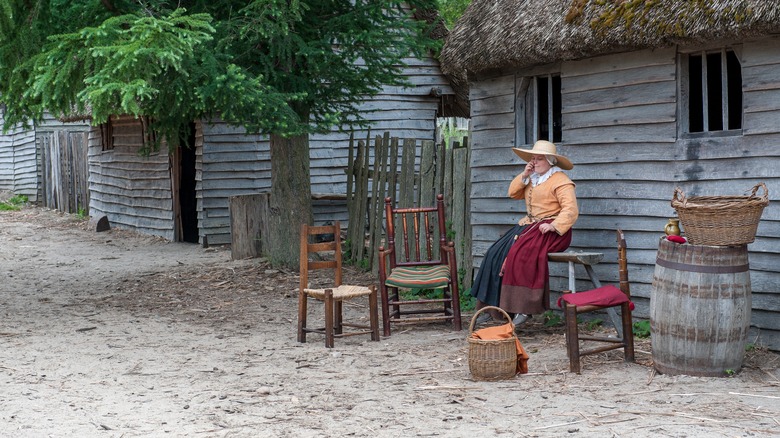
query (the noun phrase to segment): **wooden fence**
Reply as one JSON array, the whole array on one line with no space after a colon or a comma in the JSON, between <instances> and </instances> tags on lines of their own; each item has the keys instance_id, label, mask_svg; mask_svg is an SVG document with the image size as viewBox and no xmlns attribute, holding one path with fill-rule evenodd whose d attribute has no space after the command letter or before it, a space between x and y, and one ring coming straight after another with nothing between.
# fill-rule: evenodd
<instances>
[{"instance_id":1,"label":"wooden fence","mask_svg":"<svg viewBox=\"0 0 780 438\"><path fill-rule=\"evenodd\" d=\"M83 131L56 130L37 134L40 149L41 197L43 206L69 213L81 213L88 214L89 200L87 154L88 143L87 139L88 133Z\"/></svg>"},{"instance_id":2,"label":"wooden fence","mask_svg":"<svg viewBox=\"0 0 780 438\"><path fill-rule=\"evenodd\" d=\"M347 205L349 216L347 239L350 243L349 259L354 263L367 262L371 271L377 268L378 248L384 244L384 199L390 196L397 207L420 206L434 206L436 194L444 194L448 239L455 243L457 263L462 274L472 272L469 192L470 194L469 151L466 137L462 146L457 141L449 145L432 141L421 141L419 145L415 139L390 138L389 133L375 137L372 146L370 132L366 139L355 142L354 137L350 138L347 177ZM463 282L464 287L470 287L471 275L464 275Z\"/></svg>"}]
</instances>

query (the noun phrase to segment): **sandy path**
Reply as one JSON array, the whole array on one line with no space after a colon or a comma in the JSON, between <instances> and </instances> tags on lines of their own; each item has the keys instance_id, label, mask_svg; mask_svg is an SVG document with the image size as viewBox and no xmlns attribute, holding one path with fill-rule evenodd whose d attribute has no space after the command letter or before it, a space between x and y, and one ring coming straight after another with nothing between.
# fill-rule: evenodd
<instances>
[{"instance_id":1,"label":"sandy path","mask_svg":"<svg viewBox=\"0 0 780 438\"><path fill-rule=\"evenodd\" d=\"M94 234L73 217L31 207L20 212L0 212L0 436L39 437L229 436L233 437L440 436L454 437L513 436L672 436L677 437L780 436L780 356L760 350L749 353L742 372L730 379L655 375L647 341L638 343L638 364L623 364L619 353L587 358L581 375L569 374L561 327L547 328L536 320L522 333L521 340L531 355L529 375L494 383L472 381L468 370L466 334L438 325L413 327L376 343L363 336L336 340L336 349L326 349L316 334L305 345L295 342L297 274L272 269L261 260L230 261L229 251L163 241L116 230ZM362 317L364 307L349 306L351 316ZM311 318L317 318L322 309L313 305Z\"/></svg>"}]
</instances>

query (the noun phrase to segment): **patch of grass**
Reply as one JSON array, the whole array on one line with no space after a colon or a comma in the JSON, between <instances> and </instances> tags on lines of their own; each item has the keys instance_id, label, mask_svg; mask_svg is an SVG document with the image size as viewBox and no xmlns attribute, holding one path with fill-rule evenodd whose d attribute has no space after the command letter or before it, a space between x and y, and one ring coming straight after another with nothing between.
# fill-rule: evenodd
<instances>
[{"instance_id":1,"label":"patch of grass","mask_svg":"<svg viewBox=\"0 0 780 438\"><path fill-rule=\"evenodd\" d=\"M88 219L88 215L85 208L79 208L77 213L76 215L78 219L83 220Z\"/></svg>"},{"instance_id":2,"label":"patch of grass","mask_svg":"<svg viewBox=\"0 0 780 438\"><path fill-rule=\"evenodd\" d=\"M22 206L28 202L28 197L24 195L15 195L5 202L0 202L0 211L13 211L20 210Z\"/></svg>"},{"instance_id":3,"label":"patch of grass","mask_svg":"<svg viewBox=\"0 0 780 438\"><path fill-rule=\"evenodd\" d=\"M586 329L589 330L593 330L599 327L603 324L603 320L597 318L587 321L585 324Z\"/></svg>"},{"instance_id":4,"label":"patch of grass","mask_svg":"<svg viewBox=\"0 0 780 438\"><path fill-rule=\"evenodd\" d=\"M430 299L439 299L443 297L443 289L410 289L408 290L404 289L399 291L399 295L406 300L412 300L421 298Z\"/></svg>"}]
</instances>

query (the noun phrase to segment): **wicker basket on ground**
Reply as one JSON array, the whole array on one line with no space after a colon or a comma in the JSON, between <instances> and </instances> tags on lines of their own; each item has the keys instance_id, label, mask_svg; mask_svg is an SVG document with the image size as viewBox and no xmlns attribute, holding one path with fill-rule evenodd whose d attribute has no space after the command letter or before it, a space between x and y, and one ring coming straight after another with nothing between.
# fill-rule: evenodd
<instances>
[{"instance_id":1,"label":"wicker basket on ground","mask_svg":"<svg viewBox=\"0 0 780 438\"><path fill-rule=\"evenodd\" d=\"M717 246L734 246L747 244L754 241L757 229L763 210L769 203L766 185L762 182L755 185L750 195L742 196L701 196L687 197L679 187L675 189L671 205L676 211L682 225L685 236L690 244ZM763 187L763 195L756 194Z\"/></svg>"},{"instance_id":2,"label":"wicker basket on ground","mask_svg":"<svg viewBox=\"0 0 780 438\"><path fill-rule=\"evenodd\" d=\"M518 361L518 353L516 345L517 338L514 334L514 326L508 314L500 308L492 306L486 306L476 312L472 318L468 340L469 348L468 361L470 371L474 380L491 381L514 378L517 373ZM480 312L491 310L499 310L511 325L513 335L505 339L480 339L473 336L475 323Z\"/></svg>"}]
</instances>

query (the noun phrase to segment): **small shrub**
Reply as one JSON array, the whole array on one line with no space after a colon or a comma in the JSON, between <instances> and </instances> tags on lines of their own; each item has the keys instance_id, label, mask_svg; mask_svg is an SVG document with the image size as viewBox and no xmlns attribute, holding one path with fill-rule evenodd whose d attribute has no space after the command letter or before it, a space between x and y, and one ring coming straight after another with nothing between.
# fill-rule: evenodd
<instances>
[{"instance_id":1,"label":"small shrub","mask_svg":"<svg viewBox=\"0 0 780 438\"><path fill-rule=\"evenodd\" d=\"M470 312L474 310L476 306L476 298L471 295L470 290L465 292L461 291L460 296L460 306L461 312Z\"/></svg>"},{"instance_id":2,"label":"small shrub","mask_svg":"<svg viewBox=\"0 0 780 438\"><path fill-rule=\"evenodd\" d=\"M563 320L561 316L555 313L551 310L546 310L542 315L543 322L544 326L549 327L559 326L563 324Z\"/></svg>"},{"instance_id":3,"label":"small shrub","mask_svg":"<svg viewBox=\"0 0 780 438\"><path fill-rule=\"evenodd\" d=\"M650 323L647 319L642 321L638 321L633 323L633 332L635 337L641 338L645 338L649 337L651 333L650 330Z\"/></svg>"}]
</instances>

